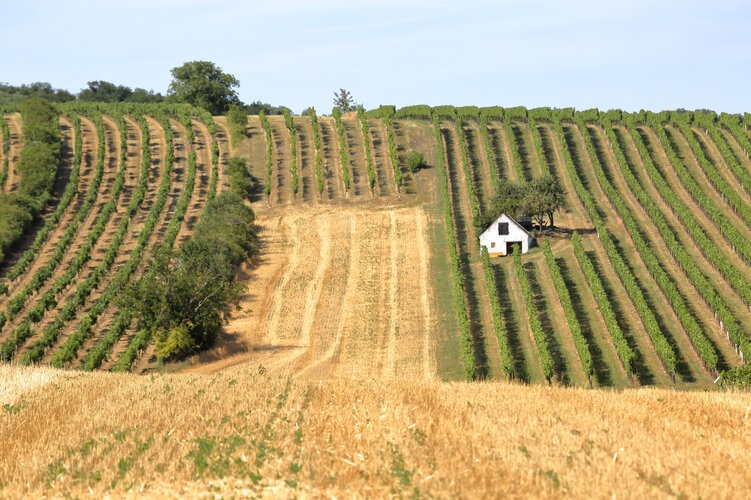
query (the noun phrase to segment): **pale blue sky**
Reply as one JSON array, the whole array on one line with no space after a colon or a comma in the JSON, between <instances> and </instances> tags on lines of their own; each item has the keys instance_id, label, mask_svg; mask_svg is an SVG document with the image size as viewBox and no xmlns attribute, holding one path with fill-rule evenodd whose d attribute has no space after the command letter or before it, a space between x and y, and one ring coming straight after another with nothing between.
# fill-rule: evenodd
<instances>
[{"instance_id":1,"label":"pale blue sky","mask_svg":"<svg viewBox=\"0 0 751 500\"><path fill-rule=\"evenodd\" d=\"M246 102L256 100L289 106L295 113L312 104L321 112L330 112L333 91L344 86L367 108L383 104L542 106L635 110L643 109L708 108L731 112L751 111L748 85L751 63L751 1L526 1L466 1L380 0L372 3L349 0L286 0L254 1L224 0L34 1L0 0L3 27L0 48L0 81L17 84L41 81L76 92L95 79L165 92L170 81L170 69L188 60L211 60L240 80L239 96Z\"/></svg>"}]
</instances>

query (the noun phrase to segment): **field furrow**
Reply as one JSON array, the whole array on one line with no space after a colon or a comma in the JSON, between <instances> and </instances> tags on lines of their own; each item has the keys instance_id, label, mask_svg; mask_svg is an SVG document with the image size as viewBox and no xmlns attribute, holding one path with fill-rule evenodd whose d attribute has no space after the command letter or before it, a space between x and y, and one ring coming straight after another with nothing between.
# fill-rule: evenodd
<instances>
[{"instance_id":1,"label":"field furrow","mask_svg":"<svg viewBox=\"0 0 751 500\"><path fill-rule=\"evenodd\" d=\"M300 176L300 199L304 202L313 202L318 200L317 181L315 171L315 151L314 140L311 121L308 117L293 117L297 138L298 160L297 164Z\"/></svg>"},{"instance_id":2,"label":"field furrow","mask_svg":"<svg viewBox=\"0 0 751 500\"><path fill-rule=\"evenodd\" d=\"M674 259L660 232L631 191L627 183L620 173L613 150L610 146L607 137L599 126L589 126L588 130L601 154L601 163L609 179L626 203L634 219L638 222L641 235L649 242L651 251L658 257L661 266L673 281L689 307L692 316L696 319L704 333L709 336L715 349L720 349L721 356L720 365L736 364L734 351L724 339L719 327L715 320L713 311L703 302L697 291L687 279L679 265Z\"/></svg>"},{"instance_id":3,"label":"field furrow","mask_svg":"<svg viewBox=\"0 0 751 500\"><path fill-rule=\"evenodd\" d=\"M697 382L704 383L711 381L709 373L705 370L675 312L669 307L657 307L666 301L662 291L651 274L629 235L623 231L623 223L608 197L604 193L594 174L594 170L584 146L581 132L577 126L570 126L571 138L581 162L578 169L580 175L587 185L597 204L607 228L618 245L621 256L627 263L637 280L639 286L642 290L650 308L654 313L662 331L676 354L677 360L677 373L681 378L681 382L691 384Z\"/></svg>"},{"instance_id":4,"label":"field furrow","mask_svg":"<svg viewBox=\"0 0 751 500\"><path fill-rule=\"evenodd\" d=\"M359 123L357 117L346 117L342 116L342 123L347 147L349 167L351 175L351 182L350 197L356 200L372 198L368 182L368 178L364 145Z\"/></svg>"},{"instance_id":5,"label":"field furrow","mask_svg":"<svg viewBox=\"0 0 751 500\"><path fill-rule=\"evenodd\" d=\"M332 117L321 116L318 119L323 150L322 155L324 164L323 175L325 182L325 198L329 200L342 200L346 197L342 179L339 150L339 145L336 125Z\"/></svg>"},{"instance_id":6,"label":"field furrow","mask_svg":"<svg viewBox=\"0 0 751 500\"><path fill-rule=\"evenodd\" d=\"M367 119L369 127L369 139L371 142L371 146L375 171L377 176L377 189L380 196L395 194L395 184L393 167L391 165L388 151L387 134L385 125L382 119L371 119Z\"/></svg>"},{"instance_id":7,"label":"field furrow","mask_svg":"<svg viewBox=\"0 0 751 500\"><path fill-rule=\"evenodd\" d=\"M283 205L292 202L293 198L291 176L289 169L291 162L291 150L289 134L282 117L270 116L268 119L271 129L271 133L274 155L274 166L272 196L276 193L275 205Z\"/></svg>"},{"instance_id":8,"label":"field furrow","mask_svg":"<svg viewBox=\"0 0 751 500\"><path fill-rule=\"evenodd\" d=\"M9 164L7 173L7 177L5 185L5 192L15 192L18 188L18 183L20 179L17 169L21 150L23 147L21 124L18 115L7 115L3 117L9 125L10 139Z\"/></svg>"}]
</instances>

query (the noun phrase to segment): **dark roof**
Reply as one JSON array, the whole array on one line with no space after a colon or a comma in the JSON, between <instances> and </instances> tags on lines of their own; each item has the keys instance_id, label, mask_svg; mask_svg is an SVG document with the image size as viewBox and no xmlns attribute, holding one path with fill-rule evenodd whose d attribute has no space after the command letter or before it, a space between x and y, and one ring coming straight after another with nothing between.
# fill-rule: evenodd
<instances>
[{"instance_id":1,"label":"dark roof","mask_svg":"<svg viewBox=\"0 0 751 500\"><path fill-rule=\"evenodd\" d=\"M495 219L491 225L486 228L484 232L488 230L499 219L505 215L509 219L519 228L523 230L530 238L535 239L533 235L526 230L523 226L512 217L509 215L505 214L501 214Z\"/></svg>"}]
</instances>

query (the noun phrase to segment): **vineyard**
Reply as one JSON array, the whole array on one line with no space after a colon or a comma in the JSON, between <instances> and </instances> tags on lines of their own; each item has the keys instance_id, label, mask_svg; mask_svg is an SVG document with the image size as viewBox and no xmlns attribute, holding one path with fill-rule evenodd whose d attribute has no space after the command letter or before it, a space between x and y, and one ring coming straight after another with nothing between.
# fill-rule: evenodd
<instances>
[{"instance_id":1,"label":"vineyard","mask_svg":"<svg viewBox=\"0 0 751 500\"><path fill-rule=\"evenodd\" d=\"M45 363L60 367L142 372L155 366L155 341L115 305L118 294L140 273L156 242L176 247L190 239L208 201L232 186L227 168L233 156L243 157L257 186L250 197L258 231L260 255L244 269L250 284L240 312L234 313L217 347L192 359L190 370L213 371L242 363L277 365L312 378L398 376L446 379L509 379L534 383L600 387L663 385L685 388L708 388L721 371L744 363L751 353L751 152L750 116L689 112L636 113L490 107L412 106L396 110L390 106L324 116L311 108L303 115L250 116L242 139L231 142L228 121L192 107L156 105L76 105L59 106L60 165L50 197L30 231L7 255L0 266L0 359L24 364ZM539 235L537 247L525 255L492 259L478 246L479 222L492 211L493 199L504 182L527 183L550 174L566 188L566 200L553 228ZM5 194L19 190L19 159L25 146L21 115L8 112L0 123L0 184ZM429 167L412 173L404 166L410 151L424 154Z\"/></svg>"}]
</instances>

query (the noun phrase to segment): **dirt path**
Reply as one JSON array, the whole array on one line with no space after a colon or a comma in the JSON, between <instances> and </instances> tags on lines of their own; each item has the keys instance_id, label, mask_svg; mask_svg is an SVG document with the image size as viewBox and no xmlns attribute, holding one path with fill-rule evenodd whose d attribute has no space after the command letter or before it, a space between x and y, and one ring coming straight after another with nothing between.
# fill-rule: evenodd
<instances>
[{"instance_id":1,"label":"dirt path","mask_svg":"<svg viewBox=\"0 0 751 500\"><path fill-rule=\"evenodd\" d=\"M490 333L494 331L484 275L479 257L479 244L475 236L470 203L465 175L462 169L456 130L454 122L441 122L441 129L445 143L450 191L460 259L466 279L464 283L472 338L478 371L488 371L494 374L500 374L499 350L496 337Z\"/></svg>"},{"instance_id":2,"label":"dirt path","mask_svg":"<svg viewBox=\"0 0 751 500\"><path fill-rule=\"evenodd\" d=\"M299 197L302 202L314 202L319 199L315 169L315 156L314 140L311 119L308 117L293 117L294 124L297 136L297 146L298 154L297 163L299 175Z\"/></svg>"},{"instance_id":3,"label":"dirt path","mask_svg":"<svg viewBox=\"0 0 751 500\"><path fill-rule=\"evenodd\" d=\"M322 145L322 154L324 162L324 173L326 188L326 193L325 197L329 200L341 200L345 199L345 191L343 186L337 129L333 118L320 116L318 119L320 130Z\"/></svg>"},{"instance_id":4,"label":"dirt path","mask_svg":"<svg viewBox=\"0 0 751 500\"><path fill-rule=\"evenodd\" d=\"M20 121L20 116L17 114L13 114L2 117L8 122L10 134L10 142L9 159L8 174L5 186L5 192L15 192L18 188L18 183L20 179L17 169L21 150L23 148L22 131L22 127Z\"/></svg>"},{"instance_id":5,"label":"dirt path","mask_svg":"<svg viewBox=\"0 0 751 500\"><path fill-rule=\"evenodd\" d=\"M689 306L695 319L699 322L704 332L711 340L721 355L724 362L734 365L741 360L734 361L737 357L734 351L726 341L724 336L714 318L714 314L702 299L674 259L659 231L629 188L618 167L614 152L607 137L600 126L589 126L589 133L594 135L594 142L609 146L600 149L605 152L603 167L609 175L609 179L627 204L632 215L639 224L641 234L649 241L651 250L658 256L662 267L671 277Z\"/></svg>"},{"instance_id":6,"label":"dirt path","mask_svg":"<svg viewBox=\"0 0 751 500\"><path fill-rule=\"evenodd\" d=\"M371 198L366 162L363 137L357 117L351 118L342 117L342 122L346 142L348 149L348 159L351 176L351 181L350 198L357 200Z\"/></svg>"},{"instance_id":7,"label":"dirt path","mask_svg":"<svg viewBox=\"0 0 751 500\"><path fill-rule=\"evenodd\" d=\"M227 122L227 118L222 116L213 117L216 127L216 137L218 142L220 154L219 155L217 194L230 188L229 180L226 174L226 171L229 160L233 153Z\"/></svg>"},{"instance_id":8,"label":"dirt path","mask_svg":"<svg viewBox=\"0 0 751 500\"><path fill-rule=\"evenodd\" d=\"M493 195L493 189L489 175L489 168L481 134L478 123L473 120L468 120L464 122L463 129L467 147L475 193L482 213L485 213L490 207Z\"/></svg>"},{"instance_id":9,"label":"dirt path","mask_svg":"<svg viewBox=\"0 0 751 500\"><path fill-rule=\"evenodd\" d=\"M290 172L291 158L291 148L289 134L282 117L274 116L269 116L268 119L271 131L274 159L274 168L272 176L272 199L275 205L285 205L293 202L292 181ZM274 193L277 195L274 199Z\"/></svg>"},{"instance_id":10,"label":"dirt path","mask_svg":"<svg viewBox=\"0 0 751 500\"><path fill-rule=\"evenodd\" d=\"M371 146L371 152L377 177L377 188L380 196L389 195L394 195L396 191L396 187L393 168L390 161L387 139L387 133L385 125L382 119L368 119L369 135Z\"/></svg>"},{"instance_id":11,"label":"dirt path","mask_svg":"<svg viewBox=\"0 0 751 500\"><path fill-rule=\"evenodd\" d=\"M625 153L630 162L640 166L636 172L641 184L664 214L671 214L665 218L676 236L692 259L710 281L725 303L742 324L751 324L751 312L743 303L740 297L727 283L722 275L703 254L685 227L676 217L672 216L672 212L662 198L642 166L641 159L637 153L635 144L628 133L623 128L615 128L616 133L627 146ZM716 345L721 348L723 341ZM703 300L698 295L696 300Z\"/></svg>"},{"instance_id":12,"label":"dirt path","mask_svg":"<svg viewBox=\"0 0 751 500\"><path fill-rule=\"evenodd\" d=\"M282 215L259 216L259 242L262 248L259 259L249 271L249 289L242 303L242 312L234 314L218 347L193 359L196 364L187 371L212 372L239 364L247 364L254 369L260 364L267 368L281 367L309 378L341 377L348 378L367 378L385 376L405 376L425 378L434 376L435 361L424 356L434 356L430 338L433 330L433 293L428 270L424 211L421 207L372 209L354 208L333 210L325 205L309 206L304 210L287 211Z\"/></svg>"},{"instance_id":13,"label":"dirt path","mask_svg":"<svg viewBox=\"0 0 751 500\"><path fill-rule=\"evenodd\" d=\"M747 280L751 283L751 269L733 249L728 241L721 233L715 224L694 200L690 193L688 192L670 163L662 146L656 134L651 128L639 127L639 131L643 136L647 144L656 154L655 163L668 183L676 194L692 212L695 219L707 235L718 235L711 239L715 244L731 262L735 268L745 276Z\"/></svg>"},{"instance_id":14,"label":"dirt path","mask_svg":"<svg viewBox=\"0 0 751 500\"><path fill-rule=\"evenodd\" d=\"M513 167L513 161L508 143L509 139L506 135L505 130L501 122L488 121L488 132L490 137L493 150L495 157L498 162L499 175L501 180L506 179L516 182L518 182L516 171Z\"/></svg>"},{"instance_id":15,"label":"dirt path","mask_svg":"<svg viewBox=\"0 0 751 500\"><path fill-rule=\"evenodd\" d=\"M688 335L671 307L661 307L665 302L665 297L643 261L631 238L623 228L623 223L595 177L594 171L584 145L580 130L576 125L569 125L580 166L578 170L598 206L606 226L619 246L619 251L635 276L659 323L663 333L676 351L678 375L683 383L693 384L697 382L701 384L709 383L713 379L705 369L689 341Z\"/></svg>"}]
</instances>

